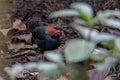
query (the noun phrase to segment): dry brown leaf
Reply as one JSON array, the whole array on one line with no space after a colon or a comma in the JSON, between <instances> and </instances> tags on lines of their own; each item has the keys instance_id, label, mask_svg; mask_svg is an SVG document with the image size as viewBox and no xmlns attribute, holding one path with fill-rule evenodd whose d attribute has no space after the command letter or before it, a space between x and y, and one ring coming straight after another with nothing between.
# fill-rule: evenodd
<instances>
[{"instance_id":1,"label":"dry brown leaf","mask_svg":"<svg viewBox=\"0 0 120 80\"><path fill-rule=\"evenodd\" d=\"M31 45L35 48L38 48L38 45L36 44Z\"/></svg>"},{"instance_id":2,"label":"dry brown leaf","mask_svg":"<svg viewBox=\"0 0 120 80\"><path fill-rule=\"evenodd\" d=\"M55 80L67 80L69 79L64 76L61 76L57 79Z\"/></svg>"},{"instance_id":3,"label":"dry brown leaf","mask_svg":"<svg viewBox=\"0 0 120 80\"><path fill-rule=\"evenodd\" d=\"M0 29L0 33L1 31L2 33L6 38L8 31L12 28L7 28L9 29Z\"/></svg>"},{"instance_id":4,"label":"dry brown leaf","mask_svg":"<svg viewBox=\"0 0 120 80\"><path fill-rule=\"evenodd\" d=\"M29 76L28 72L29 74L29 71L25 70L22 71L15 77L20 78L25 78Z\"/></svg>"},{"instance_id":5,"label":"dry brown leaf","mask_svg":"<svg viewBox=\"0 0 120 80\"><path fill-rule=\"evenodd\" d=\"M17 30L22 31L26 30L26 26L21 20L17 19L15 20L17 21L13 22L13 27L12 28L4 29L0 29L0 32L2 32L2 34L6 37L9 30L14 28L15 29L19 29Z\"/></svg>"},{"instance_id":6,"label":"dry brown leaf","mask_svg":"<svg viewBox=\"0 0 120 80\"><path fill-rule=\"evenodd\" d=\"M31 34L27 34L16 36L12 37L14 38L18 38L19 40L23 40L27 43L31 43L32 34L30 33Z\"/></svg>"},{"instance_id":7,"label":"dry brown leaf","mask_svg":"<svg viewBox=\"0 0 120 80\"><path fill-rule=\"evenodd\" d=\"M111 76L107 76L104 80L113 80Z\"/></svg>"},{"instance_id":8,"label":"dry brown leaf","mask_svg":"<svg viewBox=\"0 0 120 80\"><path fill-rule=\"evenodd\" d=\"M106 69L103 71L99 71L95 69L90 70L88 72L89 80L104 80L105 77L109 74L110 70L111 69Z\"/></svg>"},{"instance_id":9,"label":"dry brown leaf","mask_svg":"<svg viewBox=\"0 0 120 80\"><path fill-rule=\"evenodd\" d=\"M17 29L21 31L22 31L26 30L26 26L21 20L17 19L15 20L17 21L13 22L13 28Z\"/></svg>"},{"instance_id":10,"label":"dry brown leaf","mask_svg":"<svg viewBox=\"0 0 120 80\"><path fill-rule=\"evenodd\" d=\"M115 8L115 11L120 11L120 9L119 8ZM120 19L120 16L118 16L116 17Z\"/></svg>"},{"instance_id":11,"label":"dry brown leaf","mask_svg":"<svg viewBox=\"0 0 120 80\"><path fill-rule=\"evenodd\" d=\"M26 50L24 51L18 52L11 56L12 58L17 57L28 55L35 55L37 53L33 50ZM37 58L36 57L36 59L37 59Z\"/></svg>"},{"instance_id":12,"label":"dry brown leaf","mask_svg":"<svg viewBox=\"0 0 120 80\"><path fill-rule=\"evenodd\" d=\"M9 43L8 45L8 49L16 49L23 48L25 45L25 43L21 43L15 44Z\"/></svg>"},{"instance_id":13,"label":"dry brown leaf","mask_svg":"<svg viewBox=\"0 0 120 80\"><path fill-rule=\"evenodd\" d=\"M38 75L40 73L38 72L30 72L29 74L33 76Z\"/></svg>"}]
</instances>

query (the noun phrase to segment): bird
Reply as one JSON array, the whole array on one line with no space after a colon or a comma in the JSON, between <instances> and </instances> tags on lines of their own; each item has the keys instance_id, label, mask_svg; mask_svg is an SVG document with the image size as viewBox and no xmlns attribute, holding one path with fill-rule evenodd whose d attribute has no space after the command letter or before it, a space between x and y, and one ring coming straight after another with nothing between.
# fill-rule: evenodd
<instances>
[{"instance_id":1,"label":"bird","mask_svg":"<svg viewBox=\"0 0 120 80\"><path fill-rule=\"evenodd\" d=\"M62 32L56 29L55 28L55 27L49 25L47 26L39 26L35 28L32 32L32 42L38 45L38 46L42 51L43 53L41 54L44 54L44 51L54 50L58 48L60 46L61 40L60 38L63 36Z\"/></svg>"}]
</instances>

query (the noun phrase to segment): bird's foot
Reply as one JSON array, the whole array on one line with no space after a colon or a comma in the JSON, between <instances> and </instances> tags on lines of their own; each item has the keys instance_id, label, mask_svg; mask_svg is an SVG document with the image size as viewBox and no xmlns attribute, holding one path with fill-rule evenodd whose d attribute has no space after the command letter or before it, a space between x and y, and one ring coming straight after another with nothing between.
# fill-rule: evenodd
<instances>
[{"instance_id":1,"label":"bird's foot","mask_svg":"<svg viewBox=\"0 0 120 80\"><path fill-rule=\"evenodd\" d=\"M42 61L45 61L45 57L43 53L41 56Z\"/></svg>"}]
</instances>

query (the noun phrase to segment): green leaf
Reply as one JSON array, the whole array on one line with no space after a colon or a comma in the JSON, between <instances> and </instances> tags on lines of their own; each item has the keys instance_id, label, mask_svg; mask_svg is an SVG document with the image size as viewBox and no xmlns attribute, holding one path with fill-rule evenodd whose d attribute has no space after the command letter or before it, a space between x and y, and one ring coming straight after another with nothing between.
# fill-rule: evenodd
<instances>
[{"instance_id":1,"label":"green leaf","mask_svg":"<svg viewBox=\"0 0 120 80\"><path fill-rule=\"evenodd\" d=\"M103 19L106 19L108 17L106 16L105 15L103 11L98 11L96 16L95 19L94 17L95 21L99 21Z\"/></svg>"},{"instance_id":2,"label":"green leaf","mask_svg":"<svg viewBox=\"0 0 120 80\"><path fill-rule=\"evenodd\" d=\"M45 54L45 55L47 58L48 59L55 62L59 63L63 63L63 58L61 54L56 53L52 51L47 51Z\"/></svg>"},{"instance_id":3,"label":"green leaf","mask_svg":"<svg viewBox=\"0 0 120 80\"><path fill-rule=\"evenodd\" d=\"M39 63L37 67L39 67L37 69L39 70L41 74L51 76L49 75L54 75L59 74L59 72L58 65L54 63L48 62L42 62L40 63Z\"/></svg>"},{"instance_id":4,"label":"green leaf","mask_svg":"<svg viewBox=\"0 0 120 80\"><path fill-rule=\"evenodd\" d=\"M93 50L95 51L91 54L100 54L104 56L105 57L109 56L109 51L106 49L102 48L98 48Z\"/></svg>"},{"instance_id":5,"label":"green leaf","mask_svg":"<svg viewBox=\"0 0 120 80\"><path fill-rule=\"evenodd\" d=\"M110 56L105 58L105 63L112 64L110 65L116 64L114 63L118 60L115 58Z\"/></svg>"},{"instance_id":6,"label":"green leaf","mask_svg":"<svg viewBox=\"0 0 120 80\"><path fill-rule=\"evenodd\" d=\"M120 16L120 11L110 10L105 10L104 12L105 16L109 18L109 17L113 17Z\"/></svg>"},{"instance_id":7,"label":"green leaf","mask_svg":"<svg viewBox=\"0 0 120 80\"><path fill-rule=\"evenodd\" d=\"M92 53L92 52L94 49L95 45L91 42L83 40L77 39L72 39L74 40L70 40L70 41L66 43L64 52L65 54L66 60L69 62L78 62L88 59Z\"/></svg>"},{"instance_id":8,"label":"green leaf","mask_svg":"<svg viewBox=\"0 0 120 80\"><path fill-rule=\"evenodd\" d=\"M108 51L104 49L100 48L98 49L94 49L94 50L90 58L93 60L98 61L103 61L106 56L108 56Z\"/></svg>"},{"instance_id":9,"label":"green leaf","mask_svg":"<svg viewBox=\"0 0 120 80\"><path fill-rule=\"evenodd\" d=\"M100 20L111 18L118 16L120 16L120 11L108 10L104 10L106 11L100 11L98 12L96 18L95 16L95 20L99 21Z\"/></svg>"},{"instance_id":10,"label":"green leaf","mask_svg":"<svg viewBox=\"0 0 120 80\"><path fill-rule=\"evenodd\" d=\"M62 10L56 11L50 14L50 18L59 17L72 16L76 16L80 14L77 10L69 9L66 9Z\"/></svg>"},{"instance_id":11,"label":"green leaf","mask_svg":"<svg viewBox=\"0 0 120 80\"><path fill-rule=\"evenodd\" d=\"M97 63L94 65L97 70L102 71L106 69L110 68L111 64L99 63Z\"/></svg>"},{"instance_id":12,"label":"green leaf","mask_svg":"<svg viewBox=\"0 0 120 80\"><path fill-rule=\"evenodd\" d=\"M105 10L104 13L107 17L111 17L120 16L120 11L110 10Z\"/></svg>"},{"instance_id":13,"label":"green leaf","mask_svg":"<svg viewBox=\"0 0 120 80\"><path fill-rule=\"evenodd\" d=\"M116 49L119 49L120 51L120 38L119 38L115 40L115 45Z\"/></svg>"},{"instance_id":14,"label":"green leaf","mask_svg":"<svg viewBox=\"0 0 120 80\"><path fill-rule=\"evenodd\" d=\"M96 43L103 41L107 41L112 40L117 38L117 36L106 33L102 32L104 33L100 33L93 37L92 36L92 40L98 42Z\"/></svg>"},{"instance_id":15,"label":"green leaf","mask_svg":"<svg viewBox=\"0 0 120 80\"><path fill-rule=\"evenodd\" d=\"M5 70L11 78L12 79L13 79L17 76L15 75L19 75L17 74L24 70L23 66L20 64L16 64L15 66L14 64L12 68L8 67L5 68Z\"/></svg>"},{"instance_id":16,"label":"green leaf","mask_svg":"<svg viewBox=\"0 0 120 80\"><path fill-rule=\"evenodd\" d=\"M96 52L92 52L94 53L90 56L91 59L96 61L100 61L104 60L105 56L104 56L100 53Z\"/></svg>"},{"instance_id":17,"label":"green leaf","mask_svg":"<svg viewBox=\"0 0 120 80\"><path fill-rule=\"evenodd\" d=\"M80 25L78 24L83 25L87 25L86 21L85 21L81 19L75 19L74 23Z\"/></svg>"},{"instance_id":18,"label":"green leaf","mask_svg":"<svg viewBox=\"0 0 120 80\"><path fill-rule=\"evenodd\" d=\"M106 33L102 32L103 33L99 33L97 30L93 29L91 30L90 28L84 27L77 25L73 25L73 28L77 29L82 35L84 38L88 39L88 36L90 36L90 40L96 42L94 43L98 43L102 41L107 41L112 39L116 39L117 37L117 36ZM90 31L91 31L91 32L90 33Z\"/></svg>"},{"instance_id":19,"label":"green leaf","mask_svg":"<svg viewBox=\"0 0 120 80\"><path fill-rule=\"evenodd\" d=\"M102 45L103 46L110 49L111 50L113 50L115 48L114 44L115 46L114 40L108 40L110 41L106 41L101 43Z\"/></svg>"},{"instance_id":20,"label":"green leaf","mask_svg":"<svg viewBox=\"0 0 120 80\"><path fill-rule=\"evenodd\" d=\"M35 62L31 62L24 64L24 68L27 69L32 69L37 68L37 63Z\"/></svg>"},{"instance_id":21,"label":"green leaf","mask_svg":"<svg viewBox=\"0 0 120 80\"><path fill-rule=\"evenodd\" d=\"M58 68L57 64L48 62L42 62L38 64L38 69L41 71L50 71Z\"/></svg>"},{"instance_id":22,"label":"green leaf","mask_svg":"<svg viewBox=\"0 0 120 80\"><path fill-rule=\"evenodd\" d=\"M72 24L74 25L72 25L73 27L74 28L80 32L84 38L88 39L88 38L90 34L90 30L91 32L91 36L90 38L93 39L91 37L97 37L95 36L98 35L98 31L96 30L92 30L89 28L84 27L77 25Z\"/></svg>"},{"instance_id":23,"label":"green leaf","mask_svg":"<svg viewBox=\"0 0 120 80\"><path fill-rule=\"evenodd\" d=\"M108 26L112 28L120 29L120 20L116 19L103 19L102 21L101 19L101 24Z\"/></svg>"},{"instance_id":24,"label":"green leaf","mask_svg":"<svg viewBox=\"0 0 120 80\"><path fill-rule=\"evenodd\" d=\"M81 13L86 15L90 18L94 17L93 16L93 11L91 6L85 3L81 3L77 2L75 3L73 3L69 6L72 8L79 10L80 12Z\"/></svg>"},{"instance_id":25,"label":"green leaf","mask_svg":"<svg viewBox=\"0 0 120 80\"><path fill-rule=\"evenodd\" d=\"M111 68L115 63L116 61L116 59L112 57L108 57L106 58L105 58L104 62L100 63L96 63L95 66L97 70L102 70Z\"/></svg>"},{"instance_id":26,"label":"green leaf","mask_svg":"<svg viewBox=\"0 0 120 80\"><path fill-rule=\"evenodd\" d=\"M77 17L80 19L82 19L87 22L90 22L91 18L89 16L82 13L83 14L78 15Z\"/></svg>"}]
</instances>

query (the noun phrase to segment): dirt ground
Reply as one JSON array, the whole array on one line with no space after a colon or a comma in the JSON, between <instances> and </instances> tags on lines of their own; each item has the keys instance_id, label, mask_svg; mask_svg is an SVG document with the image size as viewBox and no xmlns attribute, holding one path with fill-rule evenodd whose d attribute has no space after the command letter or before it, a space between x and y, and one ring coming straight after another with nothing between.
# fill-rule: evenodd
<instances>
[{"instance_id":1,"label":"dirt ground","mask_svg":"<svg viewBox=\"0 0 120 80\"><path fill-rule=\"evenodd\" d=\"M17 63L23 63L23 64L27 62L36 62L40 60L39 53L41 53L39 48L36 48L31 45L31 42L27 41L29 40L23 37L23 36L27 37L27 38L29 37L32 30L36 27L40 25L51 25L55 26L59 29L64 32L65 36L66 37L62 39L61 46L63 46L66 41L75 38L81 38L81 36L77 31L70 27L69 28L69 23L73 20L71 16L71 18L65 18L49 19L49 17L48 17L50 13L60 9L69 8L69 5L73 2L86 2L92 6L94 10L95 14L98 10L113 9L119 9L120 7L120 0L9 0L9 3L12 4L12 5L7 13L8 13L12 16L10 17L11 21L9 21L9 26L8 25L4 25L8 27L0 27L3 28L8 28L12 27L12 23L17 19L20 19L25 25L27 29L23 30L13 29L9 29L7 35L7 41L11 41L13 42L9 45L7 53L7 61L9 66L10 66ZM55 80L56 77L51 77L53 78L47 77L42 77L34 75L35 76L29 75L27 72L27 76L19 77L15 79L18 80ZM116 67L112 68L109 73L110 74L112 75L114 79L112 80L119 80L120 78L119 73L120 75L120 69L119 67L120 65L116 65ZM120 35L120 32L118 31L114 31L114 34ZM107 32L112 33L111 29L108 29L104 31L109 31ZM103 26L102 26L98 28L101 30L103 29ZM8 23L6 23L4 24L8 24ZM17 51L16 49L17 46ZM7 20L6 22L8 22ZM22 37L20 37L21 35ZM17 40L16 38L17 36ZM43 78L45 79L42 79Z\"/></svg>"}]
</instances>

